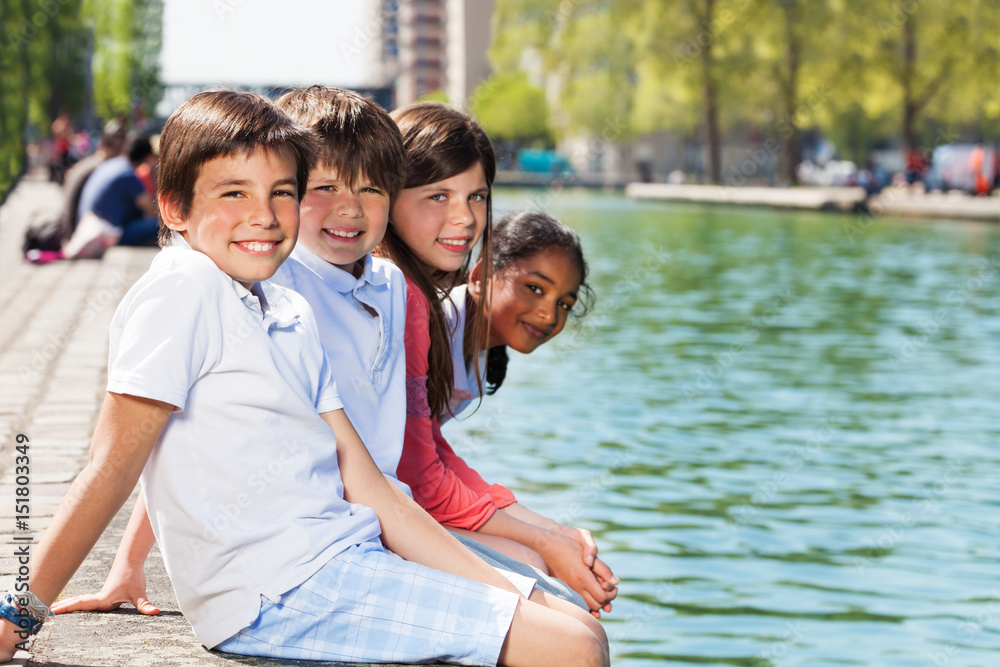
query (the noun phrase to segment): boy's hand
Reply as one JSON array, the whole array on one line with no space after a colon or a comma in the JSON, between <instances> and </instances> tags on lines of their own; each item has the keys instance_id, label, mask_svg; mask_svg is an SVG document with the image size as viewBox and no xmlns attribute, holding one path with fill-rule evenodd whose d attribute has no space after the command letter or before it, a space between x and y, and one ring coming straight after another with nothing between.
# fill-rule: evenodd
<instances>
[{"instance_id":1,"label":"boy's hand","mask_svg":"<svg viewBox=\"0 0 1000 667\"><path fill-rule=\"evenodd\" d=\"M130 603L143 615L157 615L160 610L147 599L145 574L141 566L139 567L113 567L101 591L96 594L76 596L58 601L51 606L52 613L58 614L82 611L109 611L117 609L123 604Z\"/></svg>"}]
</instances>

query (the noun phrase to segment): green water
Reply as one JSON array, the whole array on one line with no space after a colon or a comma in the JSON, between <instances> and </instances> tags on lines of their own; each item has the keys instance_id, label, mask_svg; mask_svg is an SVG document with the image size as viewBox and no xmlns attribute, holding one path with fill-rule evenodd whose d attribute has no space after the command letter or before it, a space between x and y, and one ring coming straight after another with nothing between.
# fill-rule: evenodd
<instances>
[{"instance_id":1,"label":"green water","mask_svg":"<svg viewBox=\"0 0 1000 667\"><path fill-rule=\"evenodd\" d=\"M863 221L846 216L634 202L616 196L499 190L497 212L539 204L577 229L583 237L599 302L595 311L532 356L513 356L506 384L475 415L446 429L451 442L489 479L506 482L529 507L594 531L604 556L624 582L614 610L605 620L616 665L1000 665L1000 281L1000 227L952 222Z\"/></svg>"}]
</instances>

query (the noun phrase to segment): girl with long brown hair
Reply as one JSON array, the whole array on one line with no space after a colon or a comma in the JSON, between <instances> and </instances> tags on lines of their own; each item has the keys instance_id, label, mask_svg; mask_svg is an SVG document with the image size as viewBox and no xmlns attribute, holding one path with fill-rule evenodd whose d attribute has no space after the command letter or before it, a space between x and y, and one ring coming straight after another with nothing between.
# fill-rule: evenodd
<instances>
[{"instance_id":1,"label":"girl with long brown hair","mask_svg":"<svg viewBox=\"0 0 1000 667\"><path fill-rule=\"evenodd\" d=\"M495 174L495 157L487 135L469 116L437 103L420 103L401 108L392 114L401 131L408 162L405 185L393 203L385 239L376 252L394 261L407 277L405 344L407 375L407 417L402 457L397 471L399 479L410 486L415 501L468 545L472 540L556 576L580 596L579 602L598 617L617 593L617 581L596 557L596 546L582 535L587 531L557 531L525 519L525 515L512 509L518 502L510 490L498 484L491 485L457 456L441 434L440 424L451 415L455 370L451 341L455 334L463 338L465 351L486 350L489 333L487 308L476 308L463 332L450 332L443 304L455 287L467 281L473 250L482 238L476 277L488 284L492 273L490 232L492 224L492 184ZM476 382L481 385L483 379L477 369Z\"/></svg>"}]
</instances>

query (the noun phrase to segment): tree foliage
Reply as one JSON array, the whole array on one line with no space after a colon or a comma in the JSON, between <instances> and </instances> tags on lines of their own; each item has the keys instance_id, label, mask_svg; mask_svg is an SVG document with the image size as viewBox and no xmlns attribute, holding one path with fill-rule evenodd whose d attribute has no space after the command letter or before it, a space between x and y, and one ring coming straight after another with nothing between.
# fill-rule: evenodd
<instances>
[{"instance_id":1,"label":"tree foliage","mask_svg":"<svg viewBox=\"0 0 1000 667\"><path fill-rule=\"evenodd\" d=\"M548 107L543 90L531 85L525 72L512 72L504 74L495 75L477 87L471 99L470 110L493 140L520 143L540 142L544 144L552 144Z\"/></svg>"},{"instance_id":2,"label":"tree foliage","mask_svg":"<svg viewBox=\"0 0 1000 667\"><path fill-rule=\"evenodd\" d=\"M536 70L528 74L552 89L550 127L557 138L583 132L599 135L614 131L616 139L624 139L629 132L633 98L629 91L634 83L634 65L631 51L612 15L614 9L609 3L596 0L582 0L553 3L540 0L512 0L497 3L494 19L494 39L490 53L495 71L501 75L529 67Z\"/></svg>"},{"instance_id":3,"label":"tree foliage","mask_svg":"<svg viewBox=\"0 0 1000 667\"><path fill-rule=\"evenodd\" d=\"M84 14L95 35L95 45L92 62L94 107L99 116L108 117L130 115L136 106L146 110L153 108L162 96L162 88L159 83L158 56L162 39L162 0L84 0Z\"/></svg>"},{"instance_id":4,"label":"tree foliage","mask_svg":"<svg viewBox=\"0 0 1000 667\"><path fill-rule=\"evenodd\" d=\"M862 158L874 144L894 140L907 147L928 146L961 133L988 140L1000 140L1000 86L995 84L1000 62L1000 3L984 0L736 0L566 0L557 4L533 0L497 0L491 61L499 75L525 68L524 54L535 54L548 90L556 92L552 113L554 130L559 137L582 132L599 134L615 116L625 116L630 132L672 131L699 138L708 148L710 180L718 180L718 146L729 131L749 125L780 147L785 178L793 180L801 133L818 129L855 158Z\"/></svg>"},{"instance_id":5,"label":"tree foliage","mask_svg":"<svg viewBox=\"0 0 1000 667\"><path fill-rule=\"evenodd\" d=\"M0 0L0 35L3 41L0 50L0 197L7 192L27 163L24 139L26 130L32 125L42 135L46 134L53 118L64 111L79 115L92 104L97 116L106 118L116 115L128 115L139 107L150 110L162 96L158 60L161 40L162 0Z\"/></svg>"}]
</instances>

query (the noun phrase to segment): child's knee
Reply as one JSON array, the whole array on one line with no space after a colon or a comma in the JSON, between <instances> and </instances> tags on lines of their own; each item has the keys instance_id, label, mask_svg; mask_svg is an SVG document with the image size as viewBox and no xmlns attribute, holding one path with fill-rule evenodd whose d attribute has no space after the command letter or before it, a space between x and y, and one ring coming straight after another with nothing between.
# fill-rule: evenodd
<instances>
[{"instance_id":1,"label":"child's knee","mask_svg":"<svg viewBox=\"0 0 1000 667\"><path fill-rule=\"evenodd\" d=\"M605 630L602 624L598 620L588 613L587 617L584 621L590 631L595 635L605 651L606 653L609 649L609 641Z\"/></svg>"},{"instance_id":2,"label":"child's knee","mask_svg":"<svg viewBox=\"0 0 1000 667\"><path fill-rule=\"evenodd\" d=\"M601 639L586 621L533 602L522 601L518 606L501 655L501 664L516 666L527 664L538 665L569 665L589 667L606 667L609 663L606 641ZM602 628L599 635L604 636Z\"/></svg>"},{"instance_id":3,"label":"child's knee","mask_svg":"<svg viewBox=\"0 0 1000 667\"><path fill-rule=\"evenodd\" d=\"M576 660L570 660L565 664L584 665L598 667L606 667L609 663L608 648L607 650L606 642L602 642L588 627L582 627L578 637L574 638L573 645L580 650Z\"/></svg>"},{"instance_id":4,"label":"child's knee","mask_svg":"<svg viewBox=\"0 0 1000 667\"><path fill-rule=\"evenodd\" d=\"M609 643L606 632L602 624L592 614L573 603L541 591L536 588L529 600L565 614L580 622L596 637L606 653L609 649Z\"/></svg>"}]
</instances>

